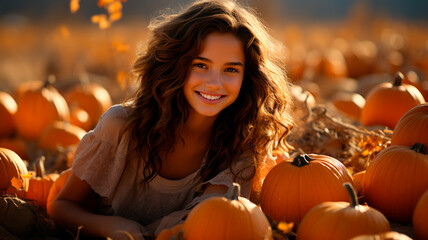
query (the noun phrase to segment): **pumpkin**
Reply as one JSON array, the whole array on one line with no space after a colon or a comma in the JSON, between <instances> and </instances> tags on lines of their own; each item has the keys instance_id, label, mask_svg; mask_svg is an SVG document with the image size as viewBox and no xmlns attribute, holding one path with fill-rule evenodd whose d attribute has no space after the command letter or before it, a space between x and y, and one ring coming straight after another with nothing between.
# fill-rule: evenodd
<instances>
[{"instance_id":1,"label":"pumpkin","mask_svg":"<svg viewBox=\"0 0 428 240\"><path fill-rule=\"evenodd\" d=\"M391 137L391 145L396 145L411 146L416 143L421 143L428 147L428 102L420 104L410 110L401 117L396 126Z\"/></svg>"},{"instance_id":2,"label":"pumpkin","mask_svg":"<svg viewBox=\"0 0 428 240\"><path fill-rule=\"evenodd\" d=\"M428 157L425 145L416 143L413 147L394 145L390 146L380 151L370 163L366 170L363 182L363 187L366 199L368 204L382 212L388 219L404 223L410 223L417 202L428 187Z\"/></svg>"},{"instance_id":3,"label":"pumpkin","mask_svg":"<svg viewBox=\"0 0 428 240\"><path fill-rule=\"evenodd\" d=\"M267 175L263 183L260 195L260 205L265 214L275 221L281 221L299 223L303 217L311 208L320 203L326 201L346 201L348 196L345 190L341 185L345 182L353 182L352 177L345 165L335 158L326 155L310 154L303 154L296 157L291 161L283 161L274 166Z\"/></svg>"},{"instance_id":4,"label":"pumpkin","mask_svg":"<svg viewBox=\"0 0 428 240\"><path fill-rule=\"evenodd\" d=\"M18 108L15 117L15 121L19 135L26 139L34 140L40 137L45 127L55 121L60 120L69 121L70 116L68 106L63 96L52 86L53 78L50 77L41 88L34 89L30 89L23 93L17 102Z\"/></svg>"},{"instance_id":5,"label":"pumpkin","mask_svg":"<svg viewBox=\"0 0 428 240\"><path fill-rule=\"evenodd\" d=\"M11 136L15 132L16 128L14 120L14 116L17 110L17 106L16 102L12 96L6 92L0 91L0 117L1 121L0 128L0 137L7 137Z\"/></svg>"},{"instance_id":6,"label":"pumpkin","mask_svg":"<svg viewBox=\"0 0 428 240\"><path fill-rule=\"evenodd\" d=\"M413 214L412 219L413 229L417 240L418 239L428 239L428 230L427 226L428 220L428 189L427 189L418 201Z\"/></svg>"},{"instance_id":7,"label":"pumpkin","mask_svg":"<svg viewBox=\"0 0 428 240\"><path fill-rule=\"evenodd\" d=\"M39 147L43 149L50 150L56 150L58 146L65 148L76 145L79 143L82 138L87 132L81 128L72 124L68 122L60 121L54 121L45 128L40 137L39 142Z\"/></svg>"},{"instance_id":8,"label":"pumpkin","mask_svg":"<svg viewBox=\"0 0 428 240\"><path fill-rule=\"evenodd\" d=\"M425 102L424 98L418 89L411 85L401 83L404 77L402 73L398 72L396 75L393 83L388 82L379 84L369 92L366 98L366 102L361 112L361 123L366 126L382 125L394 129L396 124L405 113L414 107Z\"/></svg>"},{"instance_id":9,"label":"pumpkin","mask_svg":"<svg viewBox=\"0 0 428 240\"><path fill-rule=\"evenodd\" d=\"M412 240L411 238L404 234L394 231L389 231L383 233L367 235L362 235L354 237L350 240Z\"/></svg>"},{"instance_id":10,"label":"pumpkin","mask_svg":"<svg viewBox=\"0 0 428 240\"><path fill-rule=\"evenodd\" d=\"M72 172L72 169L70 168L67 169L61 172L54 182L49 190L46 202L46 206L47 214L50 215L51 213L51 205L55 198L65 185Z\"/></svg>"},{"instance_id":11,"label":"pumpkin","mask_svg":"<svg viewBox=\"0 0 428 240\"><path fill-rule=\"evenodd\" d=\"M298 227L297 236L297 240L314 239L321 240L325 239L332 240L347 240L353 237L364 234L375 234L390 231L390 224L386 217L379 211L366 205L359 205L357 199L356 195L351 183L343 183L349 195L349 202L339 201L329 201L321 203L312 208L305 216Z\"/></svg>"},{"instance_id":12,"label":"pumpkin","mask_svg":"<svg viewBox=\"0 0 428 240\"><path fill-rule=\"evenodd\" d=\"M239 184L234 183L225 196L214 196L202 201L190 211L183 225L183 237L187 240L197 240L202 239L209 240L225 239L223 240L242 239L272 239L272 230L269 221L259 207L247 199L239 196L240 192Z\"/></svg>"},{"instance_id":13,"label":"pumpkin","mask_svg":"<svg viewBox=\"0 0 428 240\"><path fill-rule=\"evenodd\" d=\"M70 123L79 127L80 127L86 131L92 130L91 129L91 120L88 113L84 110L76 106L71 106L70 109Z\"/></svg>"},{"instance_id":14,"label":"pumpkin","mask_svg":"<svg viewBox=\"0 0 428 240\"><path fill-rule=\"evenodd\" d=\"M337 109L346 116L349 117L354 120L359 120L361 115L361 111L363 107L365 104L365 99L361 95L357 93L343 92L339 92L332 96L331 101L335 108Z\"/></svg>"},{"instance_id":15,"label":"pumpkin","mask_svg":"<svg viewBox=\"0 0 428 240\"><path fill-rule=\"evenodd\" d=\"M28 174L27 167L23 161L16 153L11 150L4 148L0 148L0 193L3 193L12 187L12 179L14 178L18 180L22 186L23 191L28 191L28 178L22 177Z\"/></svg>"},{"instance_id":16,"label":"pumpkin","mask_svg":"<svg viewBox=\"0 0 428 240\"><path fill-rule=\"evenodd\" d=\"M76 106L84 110L88 113L91 124L91 128L95 126L102 114L106 111L111 107L112 103L111 97L109 93L104 87L97 83L93 82L86 83L82 83L75 86L65 93L65 97L67 102L69 106Z\"/></svg>"},{"instance_id":17,"label":"pumpkin","mask_svg":"<svg viewBox=\"0 0 428 240\"><path fill-rule=\"evenodd\" d=\"M46 174L44 166L44 157L42 156L36 160L35 167L35 175L29 179L29 184L28 191L24 193L26 200L35 205L40 206L42 209L46 209L46 204L49 192L51 187L56 179L58 178L59 174L55 173Z\"/></svg>"}]
</instances>

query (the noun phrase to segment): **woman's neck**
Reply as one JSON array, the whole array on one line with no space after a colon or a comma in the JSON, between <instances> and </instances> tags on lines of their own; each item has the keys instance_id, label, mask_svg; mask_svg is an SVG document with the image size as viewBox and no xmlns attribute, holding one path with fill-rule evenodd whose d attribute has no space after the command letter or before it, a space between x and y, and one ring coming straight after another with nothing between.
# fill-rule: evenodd
<instances>
[{"instance_id":1,"label":"woman's neck","mask_svg":"<svg viewBox=\"0 0 428 240\"><path fill-rule=\"evenodd\" d=\"M191 110L188 118L182 127L179 131L179 134L184 138L193 138L206 139L211 135L214 123L215 119L216 121L217 116L211 117L209 117L203 116Z\"/></svg>"}]
</instances>

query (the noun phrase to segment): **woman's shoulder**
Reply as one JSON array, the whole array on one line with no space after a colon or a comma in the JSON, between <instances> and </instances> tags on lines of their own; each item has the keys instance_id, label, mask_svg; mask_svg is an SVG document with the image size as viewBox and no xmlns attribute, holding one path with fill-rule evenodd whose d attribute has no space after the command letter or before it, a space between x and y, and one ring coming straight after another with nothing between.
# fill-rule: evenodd
<instances>
[{"instance_id":1,"label":"woman's shoulder","mask_svg":"<svg viewBox=\"0 0 428 240\"><path fill-rule=\"evenodd\" d=\"M98 124L107 125L121 125L125 123L129 115L129 109L121 104L116 104L112 106L111 106L101 117ZM114 126L109 126L112 127Z\"/></svg>"}]
</instances>

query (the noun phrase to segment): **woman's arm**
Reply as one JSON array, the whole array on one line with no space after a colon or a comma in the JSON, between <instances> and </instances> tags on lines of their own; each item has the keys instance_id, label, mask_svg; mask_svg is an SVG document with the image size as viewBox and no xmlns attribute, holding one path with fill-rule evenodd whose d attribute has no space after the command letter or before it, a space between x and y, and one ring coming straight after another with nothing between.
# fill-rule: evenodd
<instances>
[{"instance_id":1,"label":"woman's arm","mask_svg":"<svg viewBox=\"0 0 428 240\"><path fill-rule=\"evenodd\" d=\"M144 231L144 227L134 221L118 216L108 216L95 214L82 207L87 198L94 192L86 181L80 179L72 173L64 187L52 203L51 208L51 217L58 225L71 230L77 230L79 226L84 226L81 230L82 234L99 237L109 237L115 239L129 239L123 232L128 232L137 240L143 240L142 233Z\"/></svg>"}]
</instances>

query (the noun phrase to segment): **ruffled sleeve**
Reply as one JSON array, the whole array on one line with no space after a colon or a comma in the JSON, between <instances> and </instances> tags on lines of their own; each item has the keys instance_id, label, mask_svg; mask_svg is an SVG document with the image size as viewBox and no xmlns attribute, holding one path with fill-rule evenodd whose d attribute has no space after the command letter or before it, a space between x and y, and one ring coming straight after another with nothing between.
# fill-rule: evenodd
<instances>
[{"instance_id":1,"label":"ruffled sleeve","mask_svg":"<svg viewBox=\"0 0 428 240\"><path fill-rule=\"evenodd\" d=\"M84 180L100 195L111 199L120 180L122 174L125 168L125 160L127 151L128 139L120 135L120 131L126 120L127 112L123 106L119 105L114 105L101 117L96 127L85 135L80 142L77 147L72 167L72 170L78 178Z\"/></svg>"}]
</instances>

